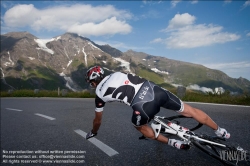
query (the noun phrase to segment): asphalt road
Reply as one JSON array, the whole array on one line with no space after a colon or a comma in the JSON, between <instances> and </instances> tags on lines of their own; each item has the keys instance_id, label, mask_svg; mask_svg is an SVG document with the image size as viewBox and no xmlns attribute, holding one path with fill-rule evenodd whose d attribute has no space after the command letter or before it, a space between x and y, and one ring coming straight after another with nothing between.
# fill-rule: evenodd
<instances>
[{"instance_id":1,"label":"asphalt road","mask_svg":"<svg viewBox=\"0 0 250 166\"><path fill-rule=\"evenodd\" d=\"M217 161L205 154L194 147L187 151L179 150L153 140L138 140L141 135L133 126L131 122L132 109L121 103L107 103L104 110L102 125L96 137L97 141L101 141L106 147L106 152L98 147L94 143L87 140L75 131L80 131L85 134L92 129L92 123L94 116L94 99L42 98L1 98L1 163L6 162L19 162L20 165L21 158L27 162L32 162L29 155L25 160L24 151L26 155L33 154L33 161L37 163L28 165L40 165L46 160L55 161L55 158L51 159L45 157L52 154L52 150L59 155L63 152L70 151L70 155L78 156L79 158L75 159L68 157L63 159L69 162L81 162L81 164L63 164L66 165L112 166L158 166L169 165L173 166L182 165L222 165ZM250 107L233 106L190 103L193 106L203 110L216 122L222 127L227 129L231 134L230 143L238 144L250 151L250 146L249 142L250 138ZM168 116L177 114L172 111L162 109L159 114ZM212 130L205 126L197 132L204 132L208 134L215 134ZM62 160L57 162L49 165L62 165ZM14 155L15 158L11 158L11 151L17 151ZM109 154L110 149L115 151L114 155ZM44 158L38 158L44 153Z\"/></svg>"}]
</instances>

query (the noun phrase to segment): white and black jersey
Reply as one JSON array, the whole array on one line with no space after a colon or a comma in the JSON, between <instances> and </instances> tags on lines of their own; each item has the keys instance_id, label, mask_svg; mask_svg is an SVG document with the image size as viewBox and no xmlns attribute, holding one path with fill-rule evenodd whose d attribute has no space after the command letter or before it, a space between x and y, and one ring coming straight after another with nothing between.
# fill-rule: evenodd
<instances>
[{"instance_id":1,"label":"white and black jersey","mask_svg":"<svg viewBox=\"0 0 250 166\"><path fill-rule=\"evenodd\" d=\"M138 76L135 76L131 74L127 74L119 72L117 72L112 74L105 77L98 85L96 89L96 111L98 112L103 111L103 108L105 104L105 102L109 102L116 101L122 102L128 105L131 105L133 99L143 84L146 80Z\"/></svg>"},{"instance_id":2,"label":"white and black jersey","mask_svg":"<svg viewBox=\"0 0 250 166\"><path fill-rule=\"evenodd\" d=\"M183 111L183 104L181 100L169 91L158 86L152 82L138 76L135 76L131 74L127 74L118 72L112 74L105 77L98 85L96 89L96 95L97 95L95 99L96 107L95 111L99 112L103 111L103 106L104 108L106 102L118 101L126 104L132 107L133 109L132 121L135 126L140 126L145 124L149 122L154 116L156 114L160 111L160 107L177 111Z\"/></svg>"}]
</instances>

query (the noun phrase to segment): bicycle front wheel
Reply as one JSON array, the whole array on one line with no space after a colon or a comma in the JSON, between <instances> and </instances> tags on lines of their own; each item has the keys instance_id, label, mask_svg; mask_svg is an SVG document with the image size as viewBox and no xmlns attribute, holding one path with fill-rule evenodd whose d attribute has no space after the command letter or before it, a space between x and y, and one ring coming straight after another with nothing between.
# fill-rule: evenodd
<instances>
[{"instance_id":1,"label":"bicycle front wheel","mask_svg":"<svg viewBox=\"0 0 250 166\"><path fill-rule=\"evenodd\" d=\"M249 152L242 149L242 150L236 147L226 145L227 144L221 143L223 142L217 139L211 139L211 137L210 136L210 141L218 143L225 145L226 146L224 147L220 146L211 144L206 142L195 140L192 141L193 145L197 146L196 147L217 160L225 165L229 165L233 166L240 165L249 165L250 163L249 156ZM204 138L203 136L200 138Z\"/></svg>"}]
</instances>

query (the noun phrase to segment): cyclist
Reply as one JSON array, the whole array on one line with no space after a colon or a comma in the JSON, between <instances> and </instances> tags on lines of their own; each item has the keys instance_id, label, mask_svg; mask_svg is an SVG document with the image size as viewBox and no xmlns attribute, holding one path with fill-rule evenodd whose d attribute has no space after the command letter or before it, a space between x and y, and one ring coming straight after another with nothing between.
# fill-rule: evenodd
<instances>
[{"instance_id":1,"label":"cyclist","mask_svg":"<svg viewBox=\"0 0 250 166\"><path fill-rule=\"evenodd\" d=\"M160 134L156 139L153 129L149 126L147 124L154 116L156 114L160 111L160 107L176 111L185 116L193 118L199 122L212 128L217 136L225 138L229 138L230 134L224 129L219 127L207 114L200 110L182 102L181 100L169 91L158 86L152 82L138 76L133 76L135 75L120 72L116 72L104 77L104 70L99 66L94 66L87 71L85 75L85 80L94 88L96 93L95 104L96 105L95 112L95 117L93 121L93 127L91 131L86 135L86 139L96 136L98 131L101 124L103 109L106 102L118 101L126 104L132 107L133 111L132 118L132 122L137 130L139 131L146 137L165 143L178 149L187 149L190 147L180 140L170 139Z\"/></svg>"}]
</instances>

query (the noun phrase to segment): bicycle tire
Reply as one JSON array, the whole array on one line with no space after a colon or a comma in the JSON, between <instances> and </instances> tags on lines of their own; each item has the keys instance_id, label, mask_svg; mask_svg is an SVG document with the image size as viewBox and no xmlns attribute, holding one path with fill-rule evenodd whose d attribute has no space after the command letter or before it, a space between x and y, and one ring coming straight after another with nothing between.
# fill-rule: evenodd
<instances>
[{"instance_id":1,"label":"bicycle tire","mask_svg":"<svg viewBox=\"0 0 250 166\"><path fill-rule=\"evenodd\" d=\"M246 158L246 160L240 161L235 158L234 160L228 158L228 153L226 156L225 153L229 152L232 154L234 153L232 152L239 153L241 152L236 150L238 149L235 147L229 146L225 144L218 140L211 139L209 140L215 142L220 143L226 145L226 147L223 147L215 145L208 143L202 141L192 140L193 145L202 151L214 158L222 163L222 164L227 165L235 166L240 162L245 165L245 164L248 165L250 164L249 153L248 151L245 151L244 154ZM223 152L224 150L224 155L223 155L222 151ZM200 137L203 138L205 137Z\"/></svg>"},{"instance_id":2,"label":"bicycle tire","mask_svg":"<svg viewBox=\"0 0 250 166\"><path fill-rule=\"evenodd\" d=\"M189 129L190 131L194 131L198 129L204 125L201 123L200 123L191 117L187 117L182 115L177 115L175 116L167 117L163 118L166 119L170 121L172 121L177 124Z\"/></svg>"}]
</instances>

